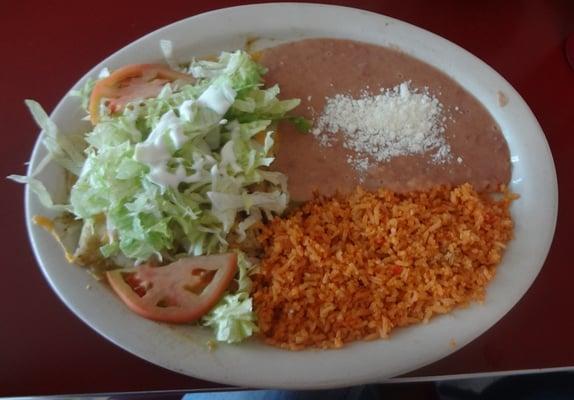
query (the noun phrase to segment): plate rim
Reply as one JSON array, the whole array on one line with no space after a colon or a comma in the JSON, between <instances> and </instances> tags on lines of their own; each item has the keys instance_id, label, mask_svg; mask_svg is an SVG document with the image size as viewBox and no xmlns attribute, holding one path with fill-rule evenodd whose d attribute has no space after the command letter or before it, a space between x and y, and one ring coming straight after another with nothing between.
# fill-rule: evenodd
<instances>
[{"instance_id":1,"label":"plate rim","mask_svg":"<svg viewBox=\"0 0 574 400\"><path fill-rule=\"evenodd\" d=\"M434 360L421 362L395 375L399 375L407 371L411 371L452 354L480 336L499 322L511 310L516 306L529 290L542 269L551 247L556 227L558 211L558 187L555 166L550 147L542 129L534 114L518 92L495 70L475 55L449 40L427 30L389 16L356 8L334 5L307 3L295 3L284 2L243 5L218 9L184 18L154 30L127 44L107 57L92 68L77 81L73 87L78 86L110 60L134 45L144 43L159 32L192 22L196 19L216 16L235 12L236 10L291 7L300 8L322 8L337 9L342 12L357 12L365 14L370 18L386 19L419 33L423 33L449 47L454 47L485 67L501 81L505 83L512 98L521 102L520 106L528 112L545 146L542 151L547 153L551 166L549 173L553 178L550 186L554 187L553 193L549 193L553 204L553 216L549 233L550 237L544 253L538 254L541 261L537 273L533 275L525 290L519 297L494 323L487 326L466 343ZM25 193L25 211L28 236L31 242L35 257L44 276L61 301L79 318L93 330L119 347L138 357L167 369L190 376L214 382L242 385L253 385L254 381L239 379L233 377L222 375L215 377L210 374L193 373L158 361L153 357L146 356L136 351L128 344L118 341L116 337L108 332L104 332L66 297L50 274L49 266L44 265L44 261L41 256L41 250L38 246L36 229L31 220L30 212L33 195L27 186ZM295 383L284 381L260 382L255 385L259 387L281 387L294 389L307 388L327 388L345 386L352 384L378 381L377 376L370 375L339 381L312 381ZM40 133L33 148L28 169L28 175L35 165L42 146L40 142L43 133ZM51 116L60 113L68 92L65 96L60 100L52 112Z\"/></svg>"}]
</instances>

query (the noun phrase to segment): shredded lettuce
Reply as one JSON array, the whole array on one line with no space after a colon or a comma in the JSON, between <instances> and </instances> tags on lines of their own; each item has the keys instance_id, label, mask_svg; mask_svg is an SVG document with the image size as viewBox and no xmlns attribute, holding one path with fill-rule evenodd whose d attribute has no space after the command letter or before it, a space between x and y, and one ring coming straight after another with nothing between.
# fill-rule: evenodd
<instances>
[{"instance_id":1,"label":"shredded lettuce","mask_svg":"<svg viewBox=\"0 0 574 400\"><path fill-rule=\"evenodd\" d=\"M60 133L56 125L48 116L40 105L40 104L32 100L24 100L36 122L44 130L43 143L53 160L59 164L74 175L79 175L85 160L83 152L84 145L78 136L65 135Z\"/></svg>"},{"instance_id":2,"label":"shredded lettuce","mask_svg":"<svg viewBox=\"0 0 574 400\"><path fill-rule=\"evenodd\" d=\"M82 110L88 111L89 103L90 96L96 82L97 81L91 78L88 78L85 84L79 89L70 90L69 95L71 96L80 98Z\"/></svg>"},{"instance_id":3,"label":"shredded lettuce","mask_svg":"<svg viewBox=\"0 0 574 400\"><path fill-rule=\"evenodd\" d=\"M36 170L32 171L29 176L17 175L9 175L8 178L16 182L26 184L37 196L43 206L54 211L67 212L71 211L71 206L68 204L55 204L52 196L45 186L37 177L50 162L54 161L70 173L74 175L78 175L82 169L85 159L83 152L86 146L83 140L80 136L67 135L60 133L56 125L48 116L39 103L33 100L26 99L25 103L37 124L43 131L42 143L49 153L39 163Z\"/></svg>"},{"instance_id":4,"label":"shredded lettuce","mask_svg":"<svg viewBox=\"0 0 574 400\"><path fill-rule=\"evenodd\" d=\"M36 194L41 204L48 209L61 212L69 212L72 208L66 204L55 204L50 193L49 192L41 181L35 178L26 176L12 174L7 178L19 183L27 184L32 191Z\"/></svg>"},{"instance_id":5,"label":"shredded lettuce","mask_svg":"<svg viewBox=\"0 0 574 400\"><path fill-rule=\"evenodd\" d=\"M173 46L173 42L169 40L160 40L160 48L163 54L165 60L170 67L171 69L180 71L180 68L178 63L176 60L174 53Z\"/></svg>"},{"instance_id":6,"label":"shredded lettuce","mask_svg":"<svg viewBox=\"0 0 574 400\"><path fill-rule=\"evenodd\" d=\"M74 215L85 220L101 213L105 214L117 245L103 248L109 256L118 251L140 263L154 255L163 260L178 252L198 255L225 251L227 244L226 237L234 228L241 232L240 237L264 215L284 212L288 199L285 186L276 177L261 169L272 164L274 122L298 104L298 100L277 100L278 86L261 89L264 69L253 61L246 52L238 51L233 53L222 53L217 62L195 61L189 66L197 81L179 88L166 85L159 96L139 102L137 107L126 107L121 115L100 115L101 120L85 138L88 145L78 178L70 193L70 202ZM265 192L252 191L251 186L266 181L272 189ZM248 214L248 222L237 227L239 213ZM266 132L263 144L254 138L259 132ZM231 104L225 107L225 100Z\"/></svg>"},{"instance_id":7,"label":"shredded lettuce","mask_svg":"<svg viewBox=\"0 0 574 400\"><path fill-rule=\"evenodd\" d=\"M208 326L213 328L217 340L229 343L237 343L257 332L256 317L252 309L252 300L249 295L252 283L249 274L254 267L252 263L250 263L242 252L238 252L238 258L239 278L237 279L238 289L235 293L227 293L212 310L207 315L203 317L201 322L204 326Z\"/></svg>"},{"instance_id":8,"label":"shredded lettuce","mask_svg":"<svg viewBox=\"0 0 574 400\"><path fill-rule=\"evenodd\" d=\"M68 213L88 227L97 219L105 228L105 235L93 243L100 258L129 260L135 264L154 258L168 262L183 254L198 255L219 253L228 250L227 236L231 233L240 241L245 239L250 229L261 220L283 212L288 202L286 176L266 169L274 160L272 150L277 121L284 119L304 127L306 121L286 114L300 103L298 99L278 100L279 86L263 88L263 76L266 70L243 51L223 52L215 61L193 60L188 68L178 65L170 42L161 41L162 51L171 67L191 74L196 79L191 83L179 82L167 83L156 97L135 100L118 113L111 114L105 106L100 109L99 121L90 132L63 136L39 104L31 100L25 101L38 125L43 129L43 143L49 154L30 176L9 176L13 180L28 184L45 207ZM257 329L249 292L251 284L248 274L252 266L241 253L239 263L238 291L225 295L218 304L203 320L203 324L214 328L218 340L235 343L251 335ZM37 177L42 168L53 160L75 177L66 204L55 204L50 194ZM80 97L82 107L87 111L90 95L97 80L88 80L84 87L69 94Z\"/></svg>"}]
</instances>

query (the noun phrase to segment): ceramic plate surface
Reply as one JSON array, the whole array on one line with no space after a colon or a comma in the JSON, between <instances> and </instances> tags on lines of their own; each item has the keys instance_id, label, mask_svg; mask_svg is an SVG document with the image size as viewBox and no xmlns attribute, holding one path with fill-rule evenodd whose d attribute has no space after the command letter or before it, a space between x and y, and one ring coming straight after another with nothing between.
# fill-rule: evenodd
<instances>
[{"instance_id":1,"label":"ceramic plate surface","mask_svg":"<svg viewBox=\"0 0 574 400\"><path fill-rule=\"evenodd\" d=\"M557 185L553 160L542 130L529 108L515 90L496 72L476 57L445 39L403 22L384 16L354 9L331 6L288 3L279 3L229 8L198 15L167 26L132 43L93 68L75 87L81 87L88 77L95 77L103 67L116 68L128 63L154 62L163 60L158 42L162 39L173 40L176 55L182 60L243 47L247 38L259 37L258 46L266 46L309 37L347 38L397 48L436 67L451 76L483 103L499 124L509 145L513 170L511 188L522 197L511 206L516 225L515 238L510 244L494 281L488 286L487 301L435 318L427 324L394 331L390 339L355 343L340 350L287 352L251 340L241 345L219 345L216 351L209 351L206 344L211 332L198 327L164 325L145 320L132 313L103 285L97 282L82 269L69 266L56 242L46 232L32 224L31 216L47 213L33 195L27 190L25 202L28 228L34 250L42 270L54 290L73 312L95 330L122 348L151 362L174 371L211 381L253 387L312 388L338 387L382 380L405 373L444 357L475 339L504 316L527 291L542 267L553 237L557 212ZM77 99L65 96L51 116L64 133L87 128ZM63 192L63 172L52 164L40 176L52 193ZM46 152L38 142L32 154L30 168L34 169ZM508 104L502 108L498 103L498 91L507 95ZM450 346L453 338L457 346Z\"/></svg>"}]
</instances>

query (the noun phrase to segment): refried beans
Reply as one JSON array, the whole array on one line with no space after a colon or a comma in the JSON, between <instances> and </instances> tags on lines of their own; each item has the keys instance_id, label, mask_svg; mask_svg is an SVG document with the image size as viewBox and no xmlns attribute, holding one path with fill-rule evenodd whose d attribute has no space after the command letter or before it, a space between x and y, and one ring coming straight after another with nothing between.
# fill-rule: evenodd
<instances>
[{"instance_id":1,"label":"refried beans","mask_svg":"<svg viewBox=\"0 0 574 400\"><path fill-rule=\"evenodd\" d=\"M508 184L511 171L508 146L498 125L481 103L447 75L425 63L397 50L348 40L328 39L306 39L263 50L259 62L269 69L264 81L267 85L280 84L282 98L301 98L301 105L296 109L296 113L314 121L321 113L327 98L340 94L359 97L366 92L376 94L382 89L392 88L408 80L413 88L424 88L441 102L445 110L444 136L450 147L451 159L442 163L434 162L431 154L399 155L387 161L371 163L366 171L359 172L348 163L348 158L355 154L339 141L330 146L322 146L314 135L300 133L291 123L280 123L275 163L270 167L288 175L291 199L298 201L310 200L315 190L324 195L352 192L359 185L371 191L382 187L399 192L427 189L437 185L471 183L477 191L496 190L500 184Z\"/></svg>"}]
</instances>

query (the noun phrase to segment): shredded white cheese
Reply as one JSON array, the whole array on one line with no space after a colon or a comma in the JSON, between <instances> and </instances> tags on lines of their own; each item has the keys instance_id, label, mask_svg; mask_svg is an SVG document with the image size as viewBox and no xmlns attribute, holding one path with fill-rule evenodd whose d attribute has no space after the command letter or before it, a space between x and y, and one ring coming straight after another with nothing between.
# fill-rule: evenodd
<instances>
[{"instance_id":1,"label":"shredded white cheese","mask_svg":"<svg viewBox=\"0 0 574 400\"><path fill-rule=\"evenodd\" d=\"M343 133L343 146L354 151L356 155L347 159L356 170L368 170L370 160L381 162L396 156L432 152L432 162L441 163L450 160L450 147L444 137L444 122L443 107L437 98L429 94L426 90L421 92L411 89L407 81L391 89L381 89L380 94L372 96L365 92L359 99L340 94L327 98L324 110L316 122L313 133L322 145L327 146L332 144L337 132Z\"/></svg>"}]
</instances>

